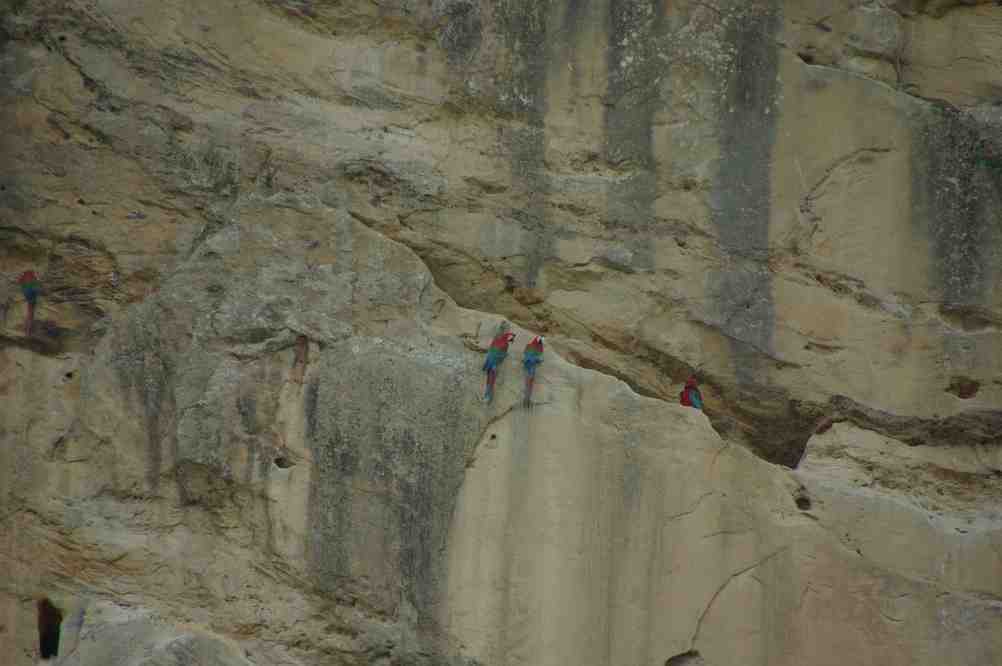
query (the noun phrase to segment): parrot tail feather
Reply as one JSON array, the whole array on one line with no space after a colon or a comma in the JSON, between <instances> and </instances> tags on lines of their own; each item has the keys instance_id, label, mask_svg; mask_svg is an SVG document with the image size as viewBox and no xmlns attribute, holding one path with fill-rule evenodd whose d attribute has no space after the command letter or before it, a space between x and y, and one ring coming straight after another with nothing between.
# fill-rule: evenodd
<instances>
[{"instance_id":1,"label":"parrot tail feather","mask_svg":"<svg viewBox=\"0 0 1002 666\"><path fill-rule=\"evenodd\" d=\"M491 402L493 397L494 387L497 375L496 371L492 368L487 370L486 386L485 391L485 399L489 402Z\"/></svg>"}]
</instances>

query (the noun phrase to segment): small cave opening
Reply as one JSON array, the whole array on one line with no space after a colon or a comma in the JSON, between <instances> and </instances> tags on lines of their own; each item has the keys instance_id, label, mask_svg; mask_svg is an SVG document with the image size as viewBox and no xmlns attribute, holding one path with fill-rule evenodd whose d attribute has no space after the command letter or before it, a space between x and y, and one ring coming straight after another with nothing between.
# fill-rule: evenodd
<instances>
[{"instance_id":1,"label":"small cave opening","mask_svg":"<svg viewBox=\"0 0 1002 666\"><path fill-rule=\"evenodd\" d=\"M964 400L972 398L976 396L981 386L980 382L967 377L959 376L951 378L951 382L946 391Z\"/></svg>"},{"instance_id":2,"label":"small cave opening","mask_svg":"<svg viewBox=\"0 0 1002 666\"><path fill-rule=\"evenodd\" d=\"M670 658L666 661L664 666L705 666L706 662L701 656L699 652L695 650L691 650Z\"/></svg>"},{"instance_id":3,"label":"small cave opening","mask_svg":"<svg viewBox=\"0 0 1002 666\"><path fill-rule=\"evenodd\" d=\"M812 501L806 487L798 484L798 486L792 494L796 507L801 511L809 511L812 507Z\"/></svg>"},{"instance_id":4,"label":"small cave opening","mask_svg":"<svg viewBox=\"0 0 1002 666\"><path fill-rule=\"evenodd\" d=\"M293 462L290 458L280 455L275 457L273 461L276 467L283 469L288 469L294 466Z\"/></svg>"},{"instance_id":5,"label":"small cave opening","mask_svg":"<svg viewBox=\"0 0 1002 666\"><path fill-rule=\"evenodd\" d=\"M801 61L808 65L812 65L816 64L816 61L814 55L808 52L802 51L797 53L797 55Z\"/></svg>"},{"instance_id":6,"label":"small cave opening","mask_svg":"<svg viewBox=\"0 0 1002 666\"><path fill-rule=\"evenodd\" d=\"M39 650L41 659L47 660L58 656L61 628L63 617L62 611L47 598L43 598L37 601L37 619L39 639Z\"/></svg>"}]
</instances>

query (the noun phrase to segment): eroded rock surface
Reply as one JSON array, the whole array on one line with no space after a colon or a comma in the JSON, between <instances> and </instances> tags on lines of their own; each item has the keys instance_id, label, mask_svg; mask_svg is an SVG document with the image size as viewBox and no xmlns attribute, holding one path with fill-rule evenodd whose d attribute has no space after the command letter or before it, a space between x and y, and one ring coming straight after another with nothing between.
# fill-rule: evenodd
<instances>
[{"instance_id":1,"label":"eroded rock surface","mask_svg":"<svg viewBox=\"0 0 1002 666\"><path fill-rule=\"evenodd\" d=\"M638 0L358 1L2 0L0 23L0 149L9 168L0 173L0 543L0 651L20 666L38 658L35 599L48 598L62 611L59 663L87 666L127 664L776 664L986 664L1002 662L1000 431L1002 424L1002 225L1002 120L997 105L1002 13L993 2L650 2ZM520 333L491 406L481 402L483 350L504 318ZM521 348L533 333L548 336L533 407L521 407ZM30 267L42 275L43 295L29 336L15 276ZM697 370L703 379L706 415L675 406L681 379Z\"/></svg>"}]
</instances>

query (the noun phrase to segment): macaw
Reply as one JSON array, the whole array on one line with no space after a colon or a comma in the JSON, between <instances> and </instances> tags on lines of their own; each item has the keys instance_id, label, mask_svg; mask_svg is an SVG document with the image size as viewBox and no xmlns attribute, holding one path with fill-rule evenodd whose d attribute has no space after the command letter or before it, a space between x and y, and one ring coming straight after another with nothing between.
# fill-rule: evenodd
<instances>
[{"instance_id":1,"label":"macaw","mask_svg":"<svg viewBox=\"0 0 1002 666\"><path fill-rule=\"evenodd\" d=\"M41 288L37 274L33 271L29 270L22 273L17 281L21 286L22 292L27 302L28 307L25 322L25 335L30 337L32 328L34 316L34 311Z\"/></svg>"},{"instance_id":2,"label":"macaw","mask_svg":"<svg viewBox=\"0 0 1002 666\"><path fill-rule=\"evenodd\" d=\"M694 376L690 376L686 381L685 386L680 394L680 404L684 406L689 406L697 409L702 410L703 406L702 397L697 385L697 381Z\"/></svg>"},{"instance_id":3,"label":"macaw","mask_svg":"<svg viewBox=\"0 0 1002 666\"><path fill-rule=\"evenodd\" d=\"M498 369L503 362L507 355L509 345L515 339L516 335L510 332L503 332L494 338L490 346L482 369L486 372L486 381L485 398L489 403L493 397L494 387L497 376Z\"/></svg>"},{"instance_id":4,"label":"macaw","mask_svg":"<svg viewBox=\"0 0 1002 666\"><path fill-rule=\"evenodd\" d=\"M525 384L524 403L526 407L531 406L531 399L534 383L536 368L543 362L544 340L543 336L534 336L526 346L523 353L523 365L525 372Z\"/></svg>"}]
</instances>

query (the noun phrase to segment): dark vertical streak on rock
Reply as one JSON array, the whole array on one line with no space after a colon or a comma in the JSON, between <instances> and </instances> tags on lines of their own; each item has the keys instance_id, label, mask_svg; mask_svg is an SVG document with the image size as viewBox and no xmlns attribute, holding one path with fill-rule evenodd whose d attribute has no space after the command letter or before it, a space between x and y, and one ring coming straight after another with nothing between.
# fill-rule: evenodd
<instances>
[{"instance_id":1,"label":"dark vertical streak on rock","mask_svg":"<svg viewBox=\"0 0 1002 666\"><path fill-rule=\"evenodd\" d=\"M440 9L442 25L438 32L438 42L450 63L454 65L462 64L471 60L479 50L483 39L483 28L479 4L472 0L446 0L440 3ZM419 68L425 65L419 62Z\"/></svg>"},{"instance_id":2,"label":"dark vertical streak on rock","mask_svg":"<svg viewBox=\"0 0 1002 666\"><path fill-rule=\"evenodd\" d=\"M774 318L770 273L765 263L769 243L771 159L775 136L776 111L773 107L778 90L778 49L773 38L779 23L778 12L770 6L753 5L737 16L731 17L726 39L736 52L721 111L721 157L711 201L712 216L728 266L716 276L713 286L718 324L731 342L731 351L739 384L751 385L761 381L763 355L771 353Z\"/></svg>"},{"instance_id":3,"label":"dark vertical streak on rock","mask_svg":"<svg viewBox=\"0 0 1002 666\"><path fill-rule=\"evenodd\" d=\"M270 492L271 486L271 477L273 461L271 455L260 455L257 462L259 477L265 492L259 494L259 501L261 506L262 516L265 532L265 549L268 554L273 554L276 548Z\"/></svg>"},{"instance_id":4,"label":"dark vertical streak on rock","mask_svg":"<svg viewBox=\"0 0 1002 666\"><path fill-rule=\"evenodd\" d=\"M983 312L991 306L989 298L993 291L994 269L1002 255L998 249L1002 234L999 219L999 200L1002 182L987 139L994 132L969 116L948 106L934 106L923 115L913 130L912 151L912 216L917 232L928 240L931 255L932 291L940 303L940 311L963 321L965 314ZM951 370L975 373L987 350L979 347L979 337L948 327L943 332L943 350Z\"/></svg>"},{"instance_id":5,"label":"dark vertical streak on rock","mask_svg":"<svg viewBox=\"0 0 1002 666\"><path fill-rule=\"evenodd\" d=\"M624 179L611 183L608 195L606 224L617 237L623 237L631 253L630 264L636 270L651 270L655 264L650 241L655 219L655 202L657 198L657 176L653 129L655 116L663 106L659 84L666 65L659 56L659 44L666 32L666 9L663 0L647 0L640 2L629 0L609 0L607 66L608 75L607 106L605 122L606 144L605 158L608 163L625 171Z\"/></svg>"},{"instance_id":6,"label":"dark vertical streak on rock","mask_svg":"<svg viewBox=\"0 0 1002 666\"><path fill-rule=\"evenodd\" d=\"M953 109L935 107L914 131L913 146L912 203L913 217L921 232L927 236L931 245L935 288L945 306L955 308L981 305L987 290L990 270L985 261L992 225L996 224L997 210L984 204L996 198L993 191L997 187L990 168L978 164L978 153L982 148L980 134L976 127Z\"/></svg>"},{"instance_id":7,"label":"dark vertical streak on rock","mask_svg":"<svg viewBox=\"0 0 1002 666\"><path fill-rule=\"evenodd\" d=\"M466 450L475 444L479 423L464 416L467 397L476 393L454 370L438 368L390 350L357 354L344 347L326 350L317 362L316 377L308 383L304 405L307 443L313 459L309 504L310 567L320 589L343 596L361 596L385 613L406 613L406 605L416 610L418 625L435 632L435 611L445 576L444 554L452 511L465 470ZM335 357L338 361L337 372L331 372ZM428 386L441 387L428 392Z\"/></svg>"},{"instance_id":8,"label":"dark vertical streak on rock","mask_svg":"<svg viewBox=\"0 0 1002 666\"><path fill-rule=\"evenodd\" d=\"M174 373L168 361L169 355L159 332L144 324L141 320L133 319L120 335L116 353L113 362L118 371L123 387L132 394L139 403L145 429L147 450L145 479L148 490L154 493L158 492L164 461L164 451L165 443L177 461L177 435L175 429L175 418Z\"/></svg>"},{"instance_id":9,"label":"dark vertical streak on rock","mask_svg":"<svg viewBox=\"0 0 1002 666\"><path fill-rule=\"evenodd\" d=\"M310 552L312 570L320 589L332 593L338 589L341 581L350 575L353 523L351 515L351 490L353 479L358 469L358 443L347 440L338 424L350 415L343 412L341 401L334 396L322 401L319 380L315 379L308 386L304 407L307 423L307 445L312 455L313 465L309 504L309 519L311 539ZM328 392L335 387L328 386Z\"/></svg>"},{"instance_id":10,"label":"dark vertical streak on rock","mask_svg":"<svg viewBox=\"0 0 1002 666\"><path fill-rule=\"evenodd\" d=\"M407 600L418 610L419 621L426 623L430 618L430 611L436 600L436 586L435 557L445 544L446 533L431 516L435 516L437 495L446 489L442 487L443 460L439 459L441 450L430 450L423 442L418 442L413 432L407 428L402 434L400 440L400 455L408 463L409 473L399 478L398 528L400 534L399 565Z\"/></svg>"},{"instance_id":11,"label":"dark vertical streak on rock","mask_svg":"<svg viewBox=\"0 0 1002 666\"><path fill-rule=\"evenodd\" d=\"M549 4L535 0L504 0L496 10L502 33L511 52L511 70L505 94L507 99L506 109L515 119L507 133L506 142L511 164L511 180L514 193L524 201L524 205L512 209L510 213L523 230L521 253L524 257L524 282L527 287L535 287L544 263L552 251L553 237L546 210L549 184L545 166L546 135L545 128L547 81L549 58L547 21L549 14Z\"/></svg>"},{"instance_id":12,"label":"dark vertical streak on rock","mask_svg":"<svg viewBox=\"0 0 1002 666\"><path fill-rule=\"evenodd\" d=\"M338 465L337 454L342 447L338 431L327 433L322 430L319 419L320 383L317 377L307 385L304 403L304 417L306 425L306 446L311 454L311 477L307 509L308 515L307 556L310 569L319 589L330 593L334 592L340 579L348 574L348 561L343 542L335 537L347 528L343 510L345 498L343 490L343 480L335 476Z\"/></svg>"},{"instance_id":13,"label":"dark vertical streak on rock","mask_svg":"<svg viewBox=\"0 0 1002 666\"><path fill-rule=\"evenodd\" d=\"M579 30L583 27L582 22L587 20L586 10L589 3L596 0L567 0L559 35L554 36L555 46L551 53L551 58L556 57L556 64L562 66L573 63L576 46L576 36ZM580 74L578 67L571 66L571 90L576 95L579 89Z\"/></svg>"}]
</instances>

